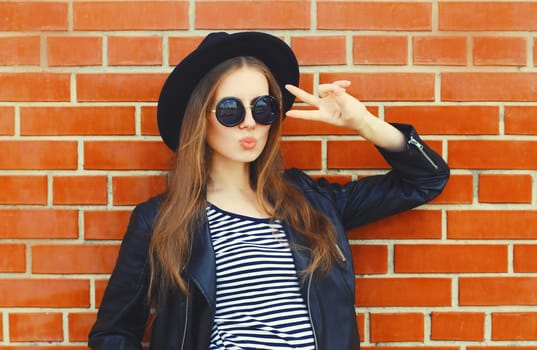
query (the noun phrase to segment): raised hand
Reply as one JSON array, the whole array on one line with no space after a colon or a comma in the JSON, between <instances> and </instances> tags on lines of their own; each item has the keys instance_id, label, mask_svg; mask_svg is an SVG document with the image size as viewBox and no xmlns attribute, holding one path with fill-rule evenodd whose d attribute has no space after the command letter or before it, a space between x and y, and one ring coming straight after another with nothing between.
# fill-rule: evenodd
<instances>
[{"instance_id":1,"label":"raised hand","mask_svg":"<svg viewBox=\"0 0 537 350\"><path fill-rule=\"evenodd\" d=\"M350 86L350 81L344 80L340 80L332 83L322 84L318 87L319 96L315 96L293 85L286 85L286 89L291 93L304 102L316 108L312 110L303 110L293 109L287 112L286 116L303 119L320 121L339 126L360 130L365 118L373 117L362 103L352 96L346 93L345 88Z\"/></svg>"},{"instance_id":2,"label":"raised hand","mask_svg":"<svg viewBox=\"0 0 537 350\"><path fill-rule=\"evenodd\" d=\"M405 149L405 140L403 134L391 125L376 117L367 110L364 104L352 96L345 92L345 88L350 86L350 81L340 80L332 83L319 85L318 90L320 96L315 96L295 86L289 84L285 86L288 91L307 104L316 108L312 110L304 110L292 109L287 112L286 116L290 117L323 122L338 126L341 126L353 129L366 139L378 146L393 151L399 151Z\"/></svg>"}]
</instances>

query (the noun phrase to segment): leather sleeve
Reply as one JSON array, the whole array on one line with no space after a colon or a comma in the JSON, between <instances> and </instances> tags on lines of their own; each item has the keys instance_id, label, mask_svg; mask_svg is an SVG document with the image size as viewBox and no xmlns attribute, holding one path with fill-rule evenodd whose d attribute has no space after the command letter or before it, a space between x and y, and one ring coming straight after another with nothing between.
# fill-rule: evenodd
<instances>
[{"instance_id":1,"label":"leather sleeve","mask_svg":"<svg viewBox=\"0 0 537 350\"><path fill-rule=\"evenodd\" d=\"M446 162L423 142L412 126L401 124L392 124L405 135L406 143L406 149L401 152L389 152L379 148L381 154L393 168L385 174L370 176L342 185L330 183L323 178L316 182L310 181L313 190L328 197L340 215L342 223L347 230L418 206L431 200L441 193L448 180L450 172ZM302 180L303 184L308 180Z\"/></svg>"},{"instance_id":2,"label":"leather sleeve","mask_svg":"<svg viewBox=\"0 0 537 350\"><path fill-rule=\"evenodd\" d=\"M148 210L147 205L137 207L133 212L126 233L122 242L118 258L114 269L107 285L98 313L97 319L89 335L89 345L91 349L108 350L142 350L141 342L143 337L150 308L147 295L148 289L149 264L148 257L151 229L147 221Z\"/></svg>"}]
</instances>

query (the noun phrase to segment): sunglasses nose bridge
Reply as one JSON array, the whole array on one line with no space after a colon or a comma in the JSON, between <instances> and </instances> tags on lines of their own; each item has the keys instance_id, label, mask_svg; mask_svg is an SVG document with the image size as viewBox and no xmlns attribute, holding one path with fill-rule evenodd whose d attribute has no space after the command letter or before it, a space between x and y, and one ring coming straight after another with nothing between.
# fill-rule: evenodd
<instances>
[{"instance_id":1,"label":"sunglasses nose bridge","mask_svg":"<svg viewBox=\"0 0 537 350\"><path fill-rule=\"evenodd\" d=\"M255 126L256 122L256 121L253 116L253 106L252 106L248 104L244 106L244 118L240 124L244 126L248 126L250 127Z\"/></svg>"}]
</instances>

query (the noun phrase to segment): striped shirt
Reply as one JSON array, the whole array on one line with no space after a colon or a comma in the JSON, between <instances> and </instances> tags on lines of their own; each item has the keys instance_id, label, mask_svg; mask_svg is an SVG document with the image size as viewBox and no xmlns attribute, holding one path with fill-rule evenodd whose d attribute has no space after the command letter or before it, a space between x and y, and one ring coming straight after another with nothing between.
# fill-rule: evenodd
<instances>
[{"instance_id":1,"label":"striped shirt","mask_svg":"<svg viewBox=\"0 0 537 350\"><path fill-rule=\"evenodd\" d=\"M300 291L294 262L284 229L279 222L266 219L249 217L227 212L212 205L208 205L207 212L213 247L216 258L216 309L214 322L212 328L210 349L274 349L315 349L313 332L306 305Z\"/></svg>"}]
</instances>

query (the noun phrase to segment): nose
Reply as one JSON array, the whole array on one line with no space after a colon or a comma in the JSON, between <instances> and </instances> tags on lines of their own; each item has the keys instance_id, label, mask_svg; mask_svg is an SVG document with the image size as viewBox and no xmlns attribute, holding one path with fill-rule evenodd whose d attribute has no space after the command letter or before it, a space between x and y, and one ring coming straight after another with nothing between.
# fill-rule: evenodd
<instances>
[{"instance_id":1,"label":"nose","mask_svg":"<svg viewBox=\"0 0 537 350\"><path fill-rule=\"evenodd\" d=\"M239 124L240 128L246 128L251 129L255 127L256 123L255 119L253 118L252 109L248 104L245 109L245 116L243 121Z\"/></svg>"}]
</instances>

